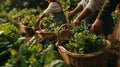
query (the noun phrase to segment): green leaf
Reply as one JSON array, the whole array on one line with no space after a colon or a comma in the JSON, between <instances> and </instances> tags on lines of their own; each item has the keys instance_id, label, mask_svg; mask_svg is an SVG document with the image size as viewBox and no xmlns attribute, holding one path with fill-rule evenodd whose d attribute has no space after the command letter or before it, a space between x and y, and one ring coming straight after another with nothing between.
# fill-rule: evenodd
<instances>
[{"instance_id":1,"label":"green leaf","mask_svg":"<svg viewBox=\"0 0 120 67\"><path fill-rule=\"evenodd\" d=\"M45 67L66 67L66 63L62 60L53 60L52 62L44 66Z\"/></svg>"}]
</instances>

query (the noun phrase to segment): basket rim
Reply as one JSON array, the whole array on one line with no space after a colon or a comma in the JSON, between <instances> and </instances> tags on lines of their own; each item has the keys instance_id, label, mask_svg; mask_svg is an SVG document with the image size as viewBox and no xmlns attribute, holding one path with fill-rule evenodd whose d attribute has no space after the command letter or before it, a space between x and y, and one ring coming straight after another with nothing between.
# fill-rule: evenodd
<instances>
[{"instance_id":1,"label":"basket rim","mask_svg":"<svg viewBox=\"0 0 120 67\"><path fill-rule=\"evenodd\" d=\"M24 23L19 23L19 25L21 25L25 27L30 27L23 24Z\"/></svg>"},{"instance_id":2,"label":"basket rim","mask_svg":"<svg viewBox=\"0 0 120 67\"><path fill-rule=\"evenodd\" d=\"M111 42L107 40L106 43L107 41L107 45L105 50L100 50L102 51L95 52L84 54L74 53L67 50L67 49L60 45L58 47L59 51L60 49L61 51L66 53L67 55L75 57L84 58L92 57L105 53L109 51L111 43L109 43Z\"/></svg>"},{"instance_id":3,"label":"basket rim","mask_svg":"<svg viewBox=\"0 0 120 67\"><path fill-rule=\"evenodd\" d=\"M39 34L39 33L50 34L56 34L53 32L48 32L50 31L46 32L41 32L40 30L36 30L38 31L34 31ZM41 28L41 30L42 30L42 29Z\"/></svg>"}]
</instances>

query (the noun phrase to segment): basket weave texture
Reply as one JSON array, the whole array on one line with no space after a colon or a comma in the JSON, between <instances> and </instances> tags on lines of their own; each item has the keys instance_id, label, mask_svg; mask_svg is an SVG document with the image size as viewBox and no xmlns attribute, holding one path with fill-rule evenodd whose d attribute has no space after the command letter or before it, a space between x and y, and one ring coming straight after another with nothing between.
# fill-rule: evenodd
<instances>
[{"instance_id":1,"label":"basket weave texture","mask_svg":"<svg viewBox=\"0 0 120 67\"><path fill-rule=\"evenodd\" d=\"M42 32L36 31L37 36L42 40L43 40L49 37L50 38L54 36L55 36L57 35L53 32Z\"/></svg>"},{"instance_id":2,"label":"basket weave texture","mask_svg":"<svg viewBox=\"0 0 120 67\"><path fill-rule=\"evenodd\" d=\"M58 50L61 56L65 61L69 67L107 67L108 59L109 50L102 51L93 53L85 54L79 54L70 52L67 50L62 46L58 46Z\"/></svg>"},{"instance_id":3,"label":"basket weave texture","mask_svg":"<svg viewBox=\"0 0 120 67\"><path fill-rule=\"evenodd\" d=\"M110 42L109 41L105 41L108 43L106 49L104 51L94 52L95 53L82 54L74 53L69 51L64 47L62 47L66 44L61 44L61 39L60 38L59 31L57 37L57 41L56 45L59 52L61 56L68 66L66 67L107 67L108 60L109 54Z\"/></svg>"},{"instance_id":4,"label":"basket weave texture","mask_svg":"<svg viewBox=\"0 0 120 67\"><path fill-rule=\"evenodd\" d=\"M29 36L33 36L35 33L32 27L30 27L26 26L21 23L19 23L19 26L21 33L25 33L24 34Z\"/></svg>"}]
</instances>

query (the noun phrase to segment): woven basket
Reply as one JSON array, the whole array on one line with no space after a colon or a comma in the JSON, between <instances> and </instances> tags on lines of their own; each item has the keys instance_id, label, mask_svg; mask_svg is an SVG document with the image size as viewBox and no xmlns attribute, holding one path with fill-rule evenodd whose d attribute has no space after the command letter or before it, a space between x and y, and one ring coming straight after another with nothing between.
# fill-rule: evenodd
<instances>
[{"instance_id":1,"label":"woven basket","mask_svg":"<svg viewBox=\"0 0 120 67\"><path fill-rule=\"evenodd\" d=\"M43 40L44 39L48 38L49 36L49 38L55 36L57 37L55 33L53 32L41 32L42 29L35 31L39 38ZM63 40L67 40L73 35L69 32L71 31L66 30L64 32L63 30L60 34L60 38Z\"/></svg>"},{"instance_id":2,"label":"woven basket","mask_svg":"<svg viewBox=\"0 0 120 67\"><path fill-rule=\"evenodd\" d=\"M108 40L111 42L111 46L110 50L109 59L108 67L116 67L120 67L120 41L119 41L115 39L110 39L112 40ZM112 64L111 65L111 63L112 63ZM118 65L119 66L117 66L117 65Z\"/></svg>"},{"instance_id":3,"label":"woven basket","mask_svg":"<svg viewBox=\"0 0 120 67\"><path fill-rule=\"evenodd\" d=\"M53 32L40 32L40 30L38 31L36 31L37 37L38 35L39 39L43 40L49 37L49 38L57 35Z\"/></svg>"},{"instance_id":4,"label":"woven basket","mask_svg":"<svg viewBox=\"0 0 120 67\"><path fill-rule=\"evenodd\" d=\"M56 45L61 56L65 61L68 66L69 67L107 67L108 59L109 52L110 42L109 41L105 41L108 43L106 49L103 51L96 52L87 54L83 54L73 53L69 51L65 48L62 46L66 44L61 44L61 40L59 39L61 39L59 35L59 31L57 37L57 41Z\"/></svg>"},{"instance_id":5,"label":"woven basket","mask_svg":"<svg viewBox=\"0 0 120 67\"><path fill-rule=\"evenodd\" d=\"M32 27L30 27L26 26L21 23L19 23L19 27L22 34L22 35L27 36L33 36L35 33Z\"/></svg>"}]
</instances>

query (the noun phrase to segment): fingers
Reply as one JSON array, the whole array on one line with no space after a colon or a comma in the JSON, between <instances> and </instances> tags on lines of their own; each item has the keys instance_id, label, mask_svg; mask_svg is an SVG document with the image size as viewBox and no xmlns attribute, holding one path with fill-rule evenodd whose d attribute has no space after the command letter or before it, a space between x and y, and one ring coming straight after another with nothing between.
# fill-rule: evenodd
<instances>
[{"instance_id":1,"label":"fingers","mask_svg":"<svg viewBox=\"0 0 120 67\"><path fill-rule=\"evenodd\" d=\"M98 27L94 25L93 25L90 30L91 32L97 35L103 36L103 32L102 28Z\"/></svg>"},{"instance_id":2,"label":"fingers","mask_svg":"<svg viewBox=\"0 0 120 67\"><path fill-rule=\"evenodd\" d=\"M76 25L73 23L71 23L70 26L73 27Z\"/></svg>"},{"instance_id":3,"label":"fingers","mask_svg":"<svg viewBox=\"0 0 120 67\"><path fill-rule=\"evenodd\" d=\"M72 19L73 15L74 17L74 13L75 12L71 11L67 14L69 15L67 15L69 20Z\"/></svg>"},{"instance_id":4,"label":"fingers","mask_svg":"<svg viewBox=\"0 0 120 67\"><path fill-rule=\"evenodd\" d=\"M71 13L70 11L68 14L69 15L67 15L69 20L72 18Z\"/></svg>"}]
</instances>

